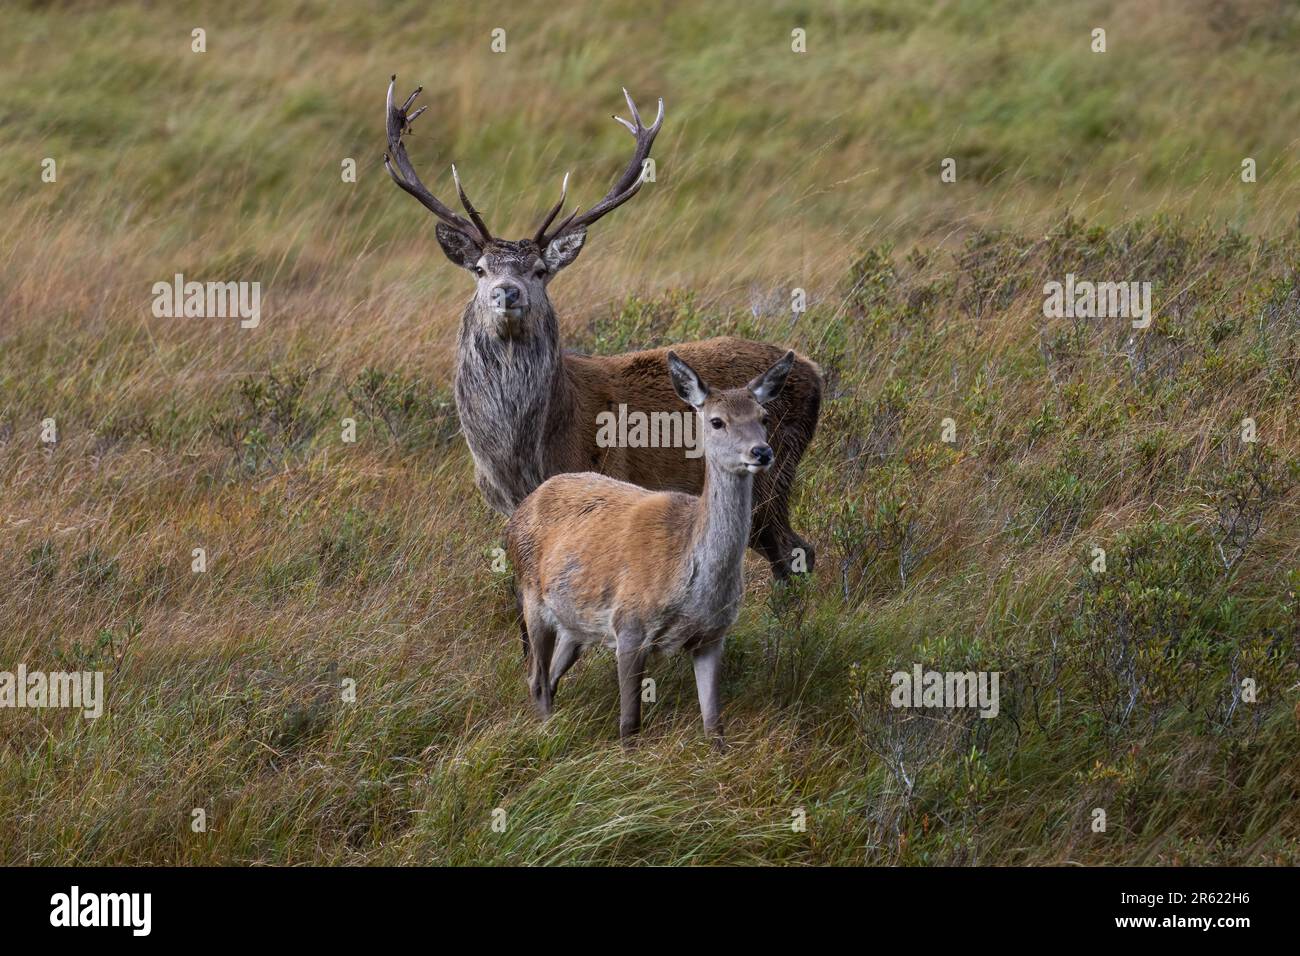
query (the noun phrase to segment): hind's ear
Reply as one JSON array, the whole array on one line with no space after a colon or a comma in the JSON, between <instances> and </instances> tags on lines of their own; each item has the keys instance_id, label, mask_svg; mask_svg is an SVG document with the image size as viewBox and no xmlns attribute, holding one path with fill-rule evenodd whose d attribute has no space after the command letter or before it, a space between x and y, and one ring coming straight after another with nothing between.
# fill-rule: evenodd
<instances>
[{"instance_id":1,"label":"hind's ear","mask_svg":"<svg viewBox=\"0 0 1300 956\"><path fill-rule=\"evenodd\" d=\"M551 240L543 251L542 257L549 273L553 275L576 260L585 242L587 232L585 227L580 227L561 234Z\"/></svg>"},{"instance_id":2,"label":"hind's ear","mask_svg":"<svg viewBox=\"0 0 1300 956\"><path fill-rule=\"evenodd\" d=\"M474 238L462 231L439 221L435 230L437 239L446 256L456 265L472 270L482 255L482 247Z\"/></svg>"},{"instance_id":3,"label":"hind's ear","mask_svg":"<svg viewBox=\"0 0 1300 956\"><path fill-rule=\"evenodd\" d=\"M795 352L791 350L770 368L765 372L748 383L747 388L759 404L764 404L777 396L782 389L792 368L795 357Z\"/></svg>"},{"instance_id":4,"label":"hind's ear","mask_svg":"<svg viewBox=\"0 0 1300 956\"><path fill-rule=\"evenodd\" d=\"M703 405L709 394L708 388L693 369L673 352L669 350L668 361L670 375L675 392L681 400L696 408Z\"/></svg>"}]
</instances>

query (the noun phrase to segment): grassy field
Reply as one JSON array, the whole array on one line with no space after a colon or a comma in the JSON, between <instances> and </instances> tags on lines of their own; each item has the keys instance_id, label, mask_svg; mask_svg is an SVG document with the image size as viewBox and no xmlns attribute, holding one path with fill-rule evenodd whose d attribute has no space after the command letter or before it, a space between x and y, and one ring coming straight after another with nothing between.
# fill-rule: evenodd
<instances>
[{"instance_id":1,"label":"grassy field","mask_svg":"<svg viewBox=\"0 0 1300 956\"><path fill-rule=\"evenodd\" d=\"M0 564L0 669L104 669L109 704L97 721L58 711L0 709L0 863L725 864L1298 863L1300 855L1300 233L1297 229L1300 12L1273 0L1102 2L611 3L334 5L280 2L11 4L0 46ZM792 345L823 364L829 396L798 486L794 525L820 548L813 579L778 590L752 555L745 606L729 642L724 698L731 749L716 757L701 733L688 660L651 663L660 689L637 750L619 748L613 656L591 655L565 680L553 722L539 727L528 706L508 578L491 567L504 522L480 501L449 393L457 321L470 284L438 251L431 217L390 183L381 165L383 91L392 72L431 104L409 148L427 184L448 199L452 160L497 232L524 234L572 169L571 198L591 204L626 160L619 87L668 106L654 185L593 229L582 258L551 287L570 347L607 353L730 332ZM1002 673L999 717L891 709L888 674L913 666ZM1067 276L1153 283L1153 326L1135 333L1123 319L1044 319L1043 285ZM185 277L262 282L262 324L152 316L152 284ZM791 288L809 290L810 310L791 315ZM358 420L357 443L340 441L342 418ZM790 52L793 28L807 29L807 54ZM1107 53L1089 50L1093 28L1107 29ZM191 573L193 548L206 548L208 571ZM957 182L940 182L943 158L956 159Z\"/></svg>"}]
</instances>

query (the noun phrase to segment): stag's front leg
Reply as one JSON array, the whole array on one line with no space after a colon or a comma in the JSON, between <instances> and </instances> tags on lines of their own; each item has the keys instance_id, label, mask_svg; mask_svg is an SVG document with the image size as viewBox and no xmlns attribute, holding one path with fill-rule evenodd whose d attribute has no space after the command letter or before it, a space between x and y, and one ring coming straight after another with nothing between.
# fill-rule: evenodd
<instances>
[{"instance_id":1,"label":"stag's front leg","mask_svg":"<svg viewBox=\"0 0 1300 956\"><path fill-rule=\"evenodd\" d=\"M786 500L792 478L781 482L762 474L755 482L754 491L755 499L761 503L756 507L751 526L750 545L769 562L774 579L779 582L786 579L793 573L811 573L815 562L815 551L812 545L791 528Z\"/></svg>"},{"instance_id":2,"label":"stag's front leg","mask_svg":"<svg viewBox=\"0 0 1300 956\"><path fill-rule=\"evenodd\" d=\"M720 717L720 697L719 693L724 642L720 639L695 650L693 657L693 662L699 702L705 730L713 738L714 748L720 751L725 748L722 725Z\"/></svg>"}]
</instances>

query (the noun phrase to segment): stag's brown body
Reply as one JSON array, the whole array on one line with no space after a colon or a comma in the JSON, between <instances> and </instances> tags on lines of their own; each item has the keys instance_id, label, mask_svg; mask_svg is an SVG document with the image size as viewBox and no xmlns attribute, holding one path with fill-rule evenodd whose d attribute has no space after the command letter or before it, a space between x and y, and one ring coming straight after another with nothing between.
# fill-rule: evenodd
<instances>
[{"instance_id":1,"label":"stag's brown body","mask_svg":"<svg viewBox=\"0 0 1300 956\"><path fill-rule=\"evenodd\" d=\"M598 415L626 406L631 413L689 412L663 379L666 348L601 358L563 352L556 317L547 294L548 281L579 256L588 226L635 195L644 183L643 168L663 119L662 99L656 120L646 128L630 96L631 121L619 120L636 138L636 148L626 168L604 198L581 214L576 211L551 228L566 199L568 176L560 198L532 238L509 242L492 236L451 169L468 220L446 207L423 186L408 158L401 138L422 109L407 113L420 89L396 107L390 82L387 109L388 151L384 161L395 182L438 216L437 237L447 257L476 276L476 292L465 310L459 335L455 395L463 430L475 461L477 483L489 505L507 516L550 475L594 470L647 488L699 493L704 467L683 448L598 447ZM756 482L750 544L768 560L776 577L813 568L814 548L789 527L788 500L798 463L815 431L823 386L819 367L801 356L791 373L789 384L773 411L772 443L779 466ZM730 337L676 345L679 355L722 389L739 386L771 365L785 350L770 345Z\"/></svg>"}]
</instances>

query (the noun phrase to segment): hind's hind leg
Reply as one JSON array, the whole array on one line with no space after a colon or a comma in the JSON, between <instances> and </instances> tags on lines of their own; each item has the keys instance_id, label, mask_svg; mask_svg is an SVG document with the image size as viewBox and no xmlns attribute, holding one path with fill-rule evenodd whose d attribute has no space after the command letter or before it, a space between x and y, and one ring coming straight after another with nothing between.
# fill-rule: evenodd
<instances>
[{"instance_id":1,"label":"hind's hind leg","mask_svg":"<svg viewBox=\"0 0 1300 956\"><path fill-rule=\"evenodd\" d=\"M550 668L550 689L553 700L560 680L567 671L576 661L580 655L582 649L581 644L568 633L561 631L558 636Z\"/></svg>"},{"instance_id":2,"label":"hind's hind leg","mask_svg":"<svg viewBox=\"0 0 1300 956\"><path fill-rule=\"evenodd\" d=\"M556 641L556 628L540 604L525 605L525 623L530 656L529 665L529 696L543 721L550 716L553 708L553 694L550 673L552 658Z\"/></svg>"},{"instance_id":3,"label":"hind's hind leg","mask_svg":"<svg viewBox=\"0 0 1300 956\"><path fill-rule=\"evenodd\" d=\"M521 637L523 658L527 660L529 652L529 640L528 629L525 617L523 603L523 598L521 593L515 590L514 594L516 607L516 615Z\"/></svg>"}]
</instances>

